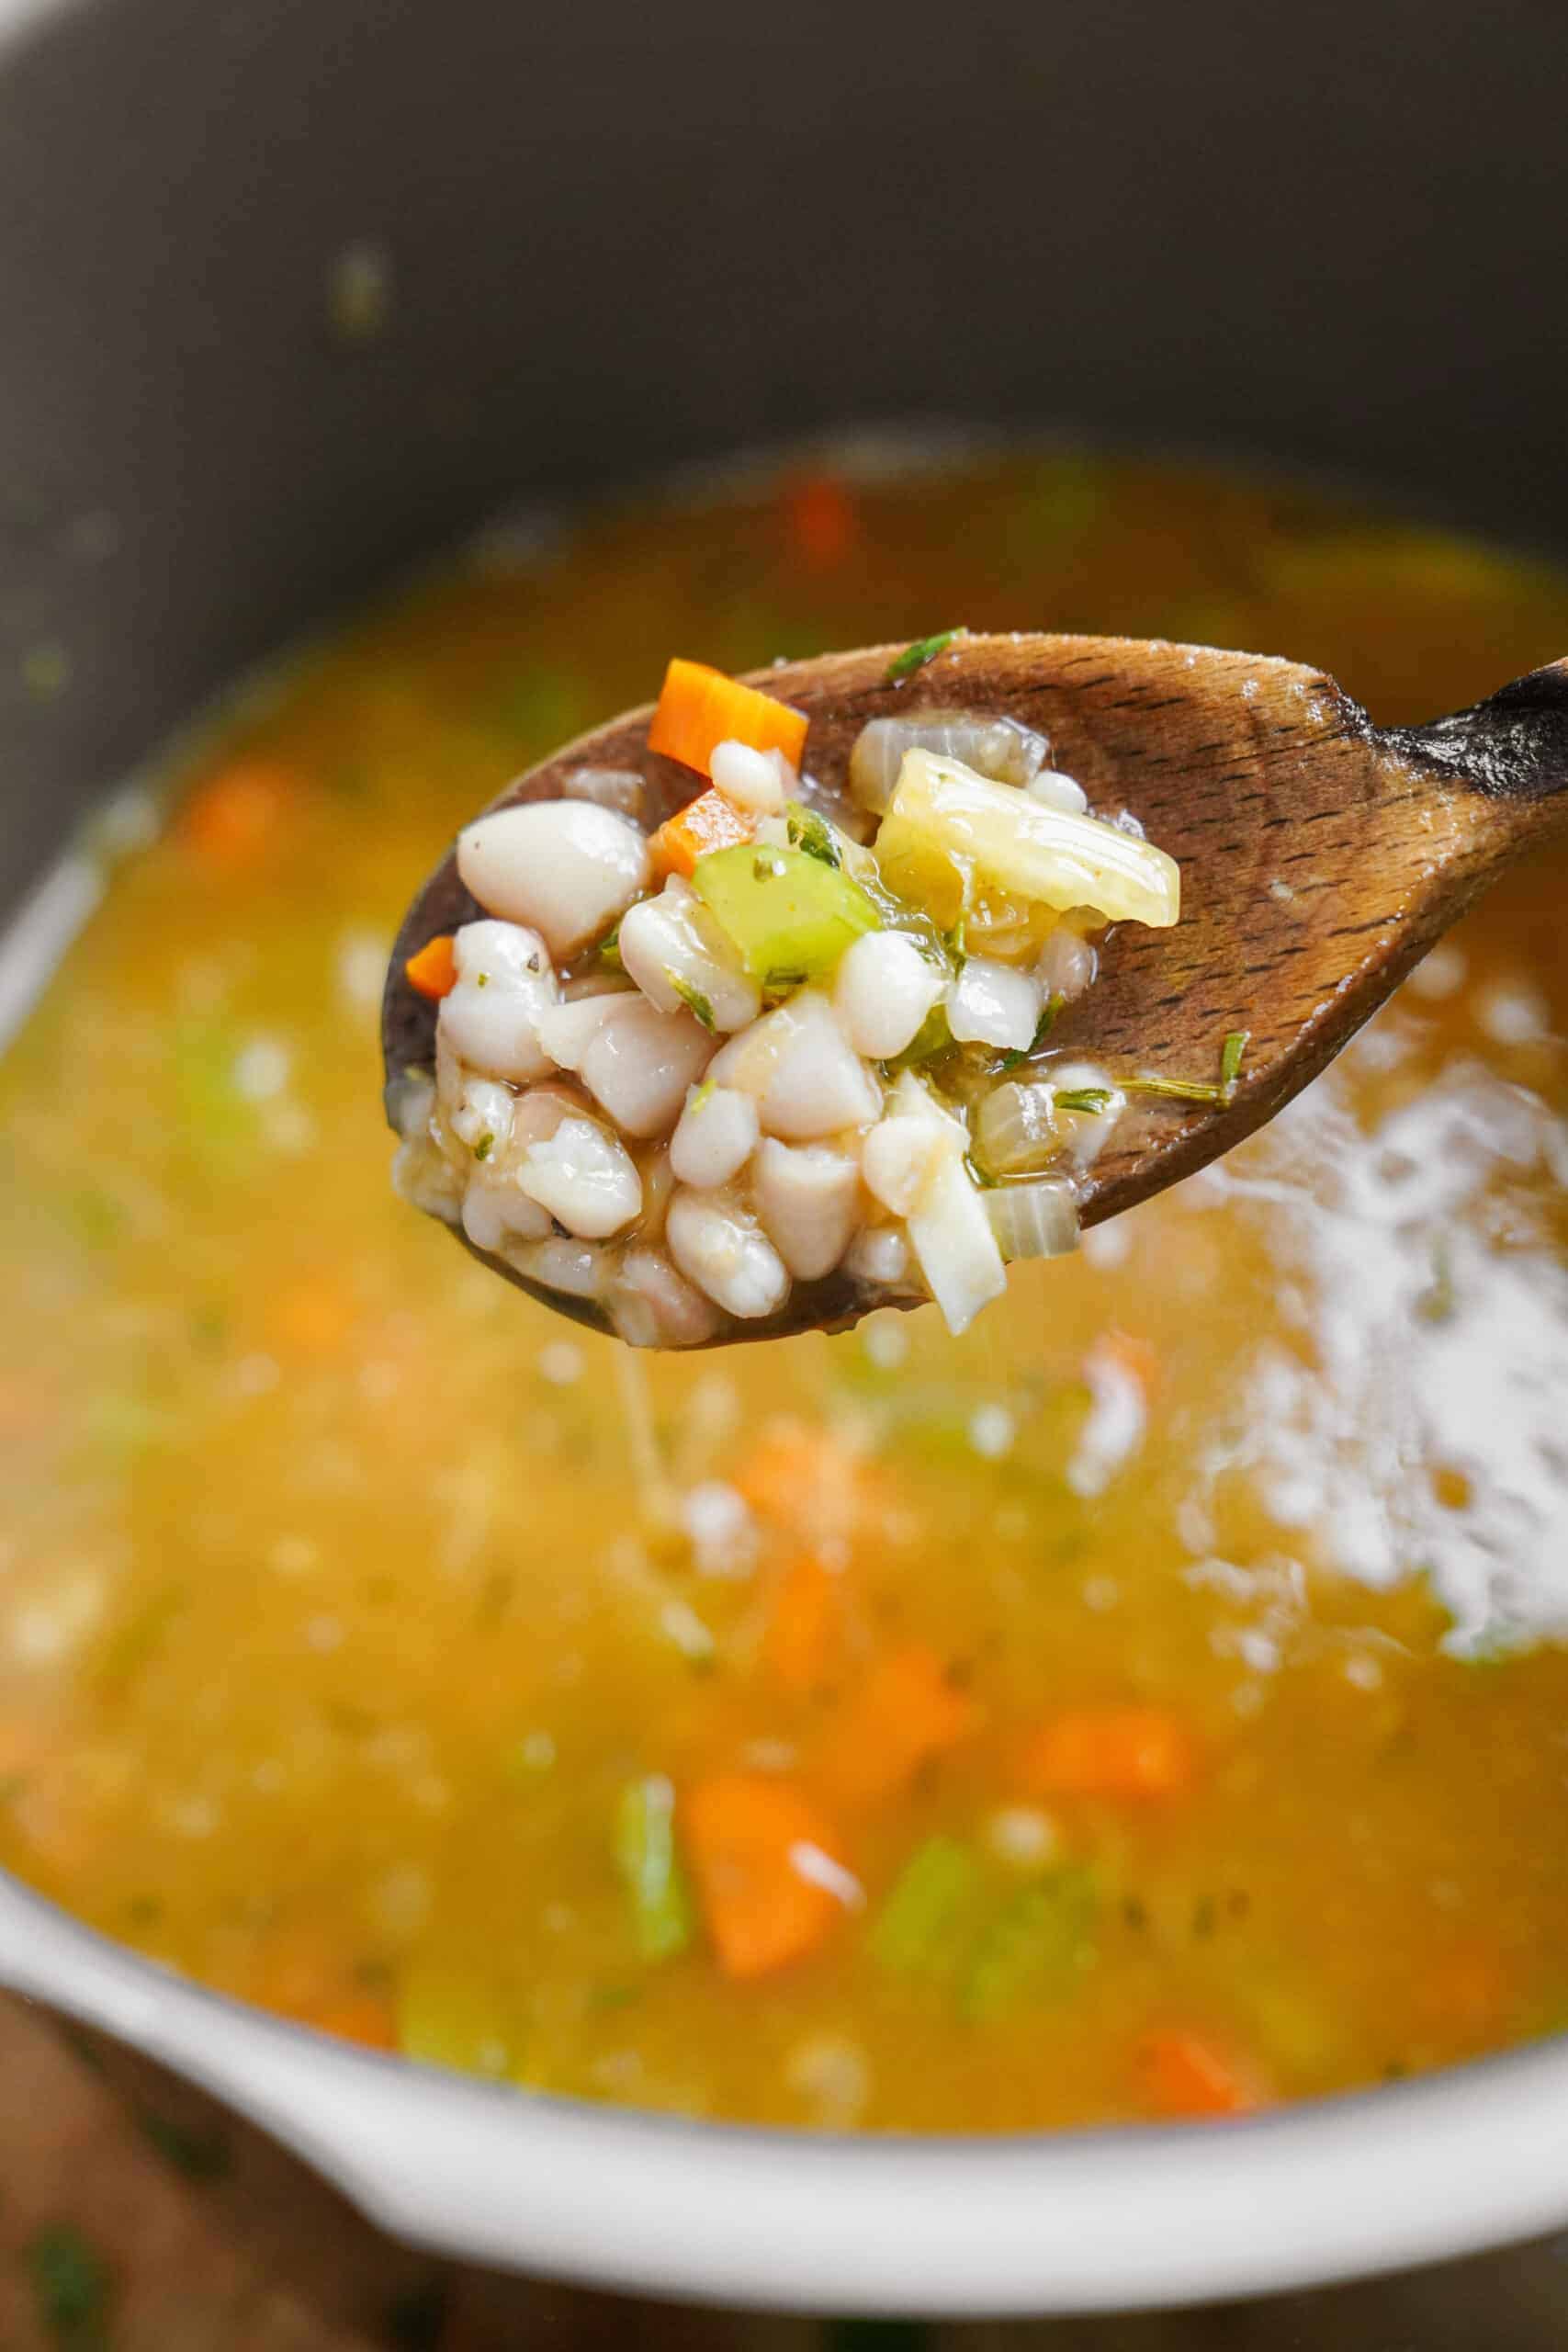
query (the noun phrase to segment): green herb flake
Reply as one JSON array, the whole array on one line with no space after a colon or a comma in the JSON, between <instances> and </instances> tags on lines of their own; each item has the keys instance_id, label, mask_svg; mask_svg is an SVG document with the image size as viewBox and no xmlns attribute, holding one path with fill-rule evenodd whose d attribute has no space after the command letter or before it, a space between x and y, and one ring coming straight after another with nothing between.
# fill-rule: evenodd
<instances>
[{"instance_id":1,"label":"green herb flake","mask_svg":"<svg viewBox=\"0 0 1568 2352\"><path fill-rule=\"evenodd\" d=\"M957 625L911 643L889 663L883 683L888 686L898 684L915 674L936 659L956 640L969 634L964 627Z\"/></svg>"},{"instance_id":2,"label":"green herb flake","mask_svg":"<svg viewBox=\"0 0 1568 2352\"><path fill-rule=\"evenodd\" d=\"M960 2013L972 2023L987 2023L1004 2016L1028 1998L1062 1995L1090 1957L1097 1904L1092 1875L1081 1865L1066 1865L1020 1891L995 1915L976 1942L960 1988Z\"/></svg>"},{"instance_id":3,"label":"green herb flake","mask_svg":"<svg viewBox=\"0 0 1568 2352\"><path fill-rule=\"evenodd\" d=\"M693 1905L674 1838L674 1788L664 1775L650 1775L627 1784L616 1804L613 1841L614 1860L629 1901L634 1940L639 1958L653 1964L676 1956L688 1948L693 1937Z\"/></svg>"},{"instance_id":4,"label":"green herb flake","mask_svg":"<svg viewBox=\"0 0 1568 2352\"><path fill-rule=\"evenodd\" d=\"M1122 1081L1123 1091L1129 1094L1206 1104L1220 1104L1225 1100L1224 1091L1219 1084L1204 1081L1190 1080L1146 1073L1141 1073Z\"/></svg>"},{"instance_id":5,"label":"green herb flake","mask_svg":"<svg viewBox=\"0 0 1568 2352\"><path fill-rule=\"evenodd\" d=\"M790 844L826 865L836 868L841 865L842 858L831 828L819 813L798 803L790 802L786 809L786 826Z\"/></svg>"},{"instance_id":6,"label":"green herb flake","mask_svg":"<svg viewBox=\"0 0 1568 2352\"><path fill-rule=\"evenodd\" d=\"M473 1148L473 1157L476 1161L482 1162L490 1158L494 1148L495 1139L493 1133L488 1131L481 1135Z\"/></svg>"},{"instance_id":7,"label":"green herb flake","mask_svg":"<svg viewBox=\"0 0 1568 2352\"><path fill-rule=\"evenodd\" d=\"M940 1976L957 1963L957 1952L980 1881L980 1869L972 1849L950 1837L939 1835L928 1838L910 1858L892 1887L873 1927L869 1941L871 1953L880 1966L897 1975Z\"/></svg>"},{"instance_id":8,"label":"green herb flake","mask_svg":"<svg viewBox=\"0 0 1568 2352\"><path fill-rule=\"evenodd\" d=\"M770 967L765 974L762 984L764 992L773 996L782 996L806 985L808 976L802 967Z\"/></svg>"},{"instance_id":9,"label":"green herb flake","mask_svg":"<svg viewBox=\"0 0 1568 2352\"><path fill-rule=\"evenodd\" d=\"M1066 1002L1065 997L1059 991L1050 996L1042 1012L1029 1047L1024 1049L1013 1049L1004 1054L998 1066L1001 1070L1010 1070L1017 1067L1041 1049L1054 1029Z\"/></svg>"},{"instance_id":10,"label":"green herb flake","mask_svg":"<svg viewBox=\"0 0 1568 2352\"><path fill-rule=\"evenodd\" d=\"M594 958L601 968L615 972L624 971L624 966L618 945L620 927L618 922L597 946Z\"/></svg>"},{"instance_id":11,"label":"green herb flake","mask_svg":"<svg viewBox=\"0 0 1568 2352\"><path fill-rule=\"evenodd\" d=\"M52 2341L75 2352L93 2352L107 2344L106 2325L110 2296L110 2275L107 2264L81 2231L71 2223L55 2223L39 2230L26 2247L25 2256L41 2324Z\"/></svg>"},{"instance_id":12,"label":"green herb flake","mask_svg":"<svg viewBox=\"0 0 1568 2352\"><path fill-rule=\"evenodd\" d=\"M1109 1108L1112 1099L1111 1090L1101 1088L1087 1087L1075 1089L1058 1090L1054 1096L1055 1107L1059 1110L1098 1116Z\"/></svg>"},{"instance_id":13,"label":"green herb flake","mask_svg":"<svg viewBox=\"0 0 1568 2352\"><path fill-rule=\"evenodd\" d=\"M716 1080L710 1077L704 1080L693 1091L689 1097L685 1108L689 1114L694 1115L701 1112L713 1098L717 1089Z\"/></svg>"},{"instance_id":14,"label":"green herb flake","mask_svg":"<svg viewBox=\"0 0 1568 2352\"><path fill-rule=\"evenodd\" d=\"M667 967L664 975L680 1001L705 1030L716 1035L716 1023L710 1000L694 986Z\"/></svg>"},{"instance_id":15,"label":"green herb flake","mask_svg":"<svg viewBox=\"0 0 1568 2352\"><path fill-rule=\"evenodd\" d=\"M1239 1030L1228 1033L1224 1041L1221 1064L1221 1085L1227 1102L1235 1095L1244 1058L1250 1041L1250 1032Z\"/></svg>"}]
</instances>

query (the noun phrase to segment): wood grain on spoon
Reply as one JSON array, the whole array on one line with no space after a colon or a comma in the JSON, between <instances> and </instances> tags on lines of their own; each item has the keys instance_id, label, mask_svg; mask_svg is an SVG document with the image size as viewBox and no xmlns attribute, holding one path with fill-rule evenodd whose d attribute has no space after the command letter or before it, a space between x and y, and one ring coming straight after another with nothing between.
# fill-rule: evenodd
<instances>
[{"instance_id":1,"label":"wood grain on spoon","mask_svg":"<svg viewBox=\"0 0 1568 2352\"><path fill-rule=\"evenodd\" d=\"M753 673L750 682L809 715L805 769L824 800L846 807L850 751L868 719L937 707L1007 715L1049 736L1055 764L1080 781L1099 815L1127 808L1182 867L1183 919L1168 932L1122 925L1103 954L1099 982L1056 1025L1051 1047L1092 1057L1112 1074L1214 1080L1226 1033L1251 1033L1239 1083L1223 1103L1134 1096L1080 1191L1086 1226L1120 1213L1225 1152L1269 1119L1331 1060L1438 937L1514 858L1568 824L1568 661L1531 673L1470 709L1417 729L1380 729L1329 676L1286 660L1135 639L1020 633L961 637L913 676L887 683L897 646L858 650ZM592 764L641 771L649 831L693 797L704 779L648 750L649 706L581 737L511 784L493 807L558 797L570 772ZM393 951L382 1013L387 1075L433 1061L435 1008L408 985L403 962L429 938L479 914L449 854L414 900ZM850 1319L865 1306L838 1277L797 1288L784 1318L756 1327L754 1336ZM597 1311L523 1283L562 1310L599 1323Z\"/></svg>"}]
</instances>

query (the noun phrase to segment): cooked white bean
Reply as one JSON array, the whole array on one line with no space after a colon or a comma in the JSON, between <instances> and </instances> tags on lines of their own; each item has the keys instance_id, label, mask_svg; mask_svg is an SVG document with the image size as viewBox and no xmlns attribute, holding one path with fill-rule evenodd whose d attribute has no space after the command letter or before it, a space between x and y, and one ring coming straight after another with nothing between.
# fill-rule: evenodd
<instances>
[{"instance_id":1,"label":"cooked white bean","mask_svg":"<svg viewBox=\"0 0 1568 2352\"><path fill-rule=\"evenodd\" d=\"M435 1107L435 1088L430 1076L423 1070L409 1069L388 1080L383 1096L387 1117L402 1141L428 1135L430 1121Z\"/></svg>"},{"instance_id":2,"label":"cooked white bean","mask_svg":"<svg viewBox=\"0 0 1568 2352\"><path fill-rule=\"evenodd\" d=\"M541 1017L538 1026L539 1043L552 1064L565 1069L578 1070L591 1043L615 1005L633 1000L635 992L624 989L598 992L557 1005Z\"/></svg>"},{"instance_id":3,"label":"cooked white bean","mask_svg":"<svg viewBox=\"0 0 1568 2352\"><path fill-rule=\"evenodd\" d=\"M875 1120L881 1111L881 1090L845 1036L826 995L807 989L731 1039L713 1061L715 1081L755 1095L763 1131L791 1141L809 1141Z\"/></svg>"},{"instance_id":4,"label":"cooked white bean","mask_svg":"<svg viewBox=\"0 0 1568 2352\"><path fill-rule=\"evenodd\" d=\"M777 749L762 752L736 740L727 740L715 747L708 766L714 786L735 806L751 814L776 815L798 789L799 776L793 766Z\"/></svg>"},{"instance_id":5,"label":"cooked white bean","mask_svg":"<svg viewBox=\"0 0 1568 2352\"><path fill-rule=\"evenodd\" d=\"M462 1198L461 1219L466 1237L478 1248L493 1252L510 1239L539 1239L550 1232L550 1217L544 1208L521 1190L515 1171L489 1170L476 1166L468 1178Z\"/></svg>"},{"instance_id":6,"label":"cooked white bean","mask_svg":"<svg viewBox=\"0 0 1568 2352\"><path fill-rule=\"evenodd\" d=\"M858 1164L851 1155L818 1145L790 1146L770 1136L761 1143L755 1162L753 1193L761 1225L791 1273L800 1280L815 1280L839 1264L861 1219L861 1193Z\"/></svg>"},{"instance_id":7,"label":"cooked white bean","mask_svg":"<svg viewBox=\"0 0 1568 2352\"><path fill-rule=\"evenodd\" d=\"M1066 1002L1075 1001L1086 993L1094 981L1098 968L1098 953L1091 942L1067 924L1061 924L1047 936L1034 967L1035 976L1047 996L1059 996Z\"/></svg>"},{"instance_id":8,"label":"cooked white bean","mask_svg":"<svg viewBox=\"0 0 1568 2352\"><path fill-rule=\"evenodd\" d=\"M519 1178L523 1191L572 1234L587 1239L602 1239L621 1229L637 1216L642 1206L642 1183L636 1166L621 1143L594 1122L569 1117L561 1122L550 1138L532 1144L525 1155Z\"/></svg>"},{"instance_id":9,"label":"cooked white bean","mask_svg":"<svg viewBox=\"0 0 1568 2352\"><path fill-rule=\"evenodd\" d=\"M740 1319L754 1319L773 1313L787 1298L791 1280L783 1261L750 1216L728 1194L705 1193L681 1188L673 1195L667 1221L668 1250L681 1272L717 1306Z\"/></svg>"},{"instance_id":10,"label":"cooked white bean","mask_svg":"<svg viewBox=\"0 0 1568 2352\"><path fill-rule=\"evenodd\" d=\"M638 993L627 993L560 1008L544 1024L545 1041L553 1057L580 1075L591 1093L624 1132L644 1137L664 1133L676 1123L689 1087L700 1077L713 1051L713 1039L689 1013L663 1014Z\"/></svg>"},{"instance_id":11,"label":"cooked white bean","mask_svg":"<svg viewBox=\"0 0 1568 2352\"><path fill-rule=\"evenodd\" d=\"M930 709L908 716L872 719L862 730L851 753L850 778L852 796L863 808L883 813L896 784L905 753L913 747L957 760L994 782L1026 785L1049 756L1050 745L1043 736L1010 718L976 717L960 711Z\"/></svg>"},{"instance_id":12,"label":"cooked white bean","mask_svg":"<svg viewBox=\"0 0 1568 2352\"><path fill-rule=\"evenodd\" d=\"M658 895L638 902L623 916L616 944L626 971L659 1010L672 1013L689 1005L694 995L705 1002L716 1030L728 1033L741 1029L756 1019L761 1008L760 989L742 969L734 952L687 882L673 876Z\"/></svg>"},{"instance_id":13,"label":"cooked white bean","mask_svg":"<svg viewBox=\"0 0 1568 2352\"><path fill-rule=\"evenodd\" d=\"M557 800L515 806L481 818L459 835L457 862L462 881L487 910L537 929L556 956L567 956L604 932L647 886L649 869L647 842L637 826L614 811L586 801Z\"/></svg>"},{"instance_id":14,"label":"cooked white bean","mask_svg":"<svg viewBox=\"0 0 1568 2352\"><path fill-rule=\"evenodd\" d=\"M840 960L834 982L834 1008L855 1051L872 1059L886 1059L904 1052L943 991L946 978L906 933L891 931L867 933L853 942Z\"/></svg>"},{"instance_id":15,"label":"cooked white bean","mask_svg":"<svg viewBox=\"0 0 1568 2352\"><path fill-rule=\"evenodd\" d=\"M636 1348L698 1346L716 1334L720 1317L714 1304L682 1275L663 1251L637 1246L627 1250L606 1294L606 1306L621 1339Z\"/></svg>"},{"instance_id":16,"label":"cooked white bean","mask_svg":"<svg viewBox=\"0 0 1568 2352\"><path fill-rule=\"evenodd\" d=\"M506 922L481 921L460 927L453 944L457 982L439 1004L437 1038L475 1071L524 1083L547 1073L551 1064L539 1041L538 1023L557 1002L557 984L544 942L536 932Z\"/></svg>"},{"instance_id":17,"label":"cooked white bean","mask_svg":"<svg viewBox=\"0 0 1568 2352\"><path fill-rule=\"evenodd\" d=\"M554 1236L545 1240L509 1246L502 1253L508 1263L546 1286L568 1295L590 1299L600 1297L608 1279L609 1261L601 1244Z\"/></svg>"},{"instance_id":18,"label":"cooked white bean","mask_svg":"<svg viewBox=\"0 0 1568 2352\"><path fill-rule=\"evenodd\" d=\"M760 1128L756 1099L737 1090L705 1083L690 1097L677 1124L670 1146L670 1163L680 1182L703 1190L717 1189L737 1175L756 1148Z\"/></svg>"},{"instance_id":19,"label":"cooked white bean","mask_svg":"<svg viewBox=\"0 0 1568 2352\"><path fill-rule=\"evenodd\" d=\"M908 1241L903 1232L892 1225L865 1228L852 1240L843 1261L845 1269L855 1280L880 1287L908 1287L910 1279L911 1262Z\"/></svg>"},{"instance_id":20,"label":"cooked white bean","mask_svg":"<svg viewBox=\"0 0 1568 2352\"><path fill-rule=\"evenodd\" d=\"M1032 1043L1044 1001L1041 983L1031 974L986 957L971 956L948 991L948 1022L953 1037L957 1042L976 1042L1008 1050L1024 1050Z\"/></svg>"},{"instance_id":21,"label":"cooked white bean","mask_svg":"<svg viewBox=\"0 0 1568 2352\"><path fill-rule=\"evenodd\" d=\"M464 1182L462 1173L443 1154L428 1132L408 1136L400 1143L392 1162L392 1184L399 1196L412 1206L450 1225L460 1221Z\"/></svg>"},{"instance_id":22,"label":"cooked white bean","mask_svg":"<svg viewBox=\"0 0 1568 2352\"><path fill-rule=\"evenodd\" d=\"M456 1137L470 1149L487 1156L507 1144L512 1131L515 1097L508 1087L499 1081L467 1073L461 1083L457 1100L449 1115L449 1124Z\"/></svg>"},{"instance_id":23,"label":"cooked white bean","mask_svg":"<svg viewBox=\"0 0 1568 2352\"><path fill-rule=\"evenodd\" d=\"M1043 769L1028 779L1026 788L1031 796L1047 806L1078 814L1087 812L1089 805L1087 794L1076 779L1059 771Z\"/></svg>"}]
</instances>

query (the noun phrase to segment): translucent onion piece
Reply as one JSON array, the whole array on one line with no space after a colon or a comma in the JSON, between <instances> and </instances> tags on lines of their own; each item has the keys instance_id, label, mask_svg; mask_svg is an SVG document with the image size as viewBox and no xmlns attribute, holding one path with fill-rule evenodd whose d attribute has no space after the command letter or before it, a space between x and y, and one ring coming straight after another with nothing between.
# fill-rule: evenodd
<instances>
[{"instance_id":1,"label":"translucent onion piece","mask_svg":"<svg viewBox=\"0 0 1568 2352\"><path fill-rule=\"evenodd\" d=\"M1046 1180L998 1187L981 1196L993 1234L1003 1259L1009 1262L1025 1259L1053 1257L1071 1252L1077 1246L1079 1225L1071 1186L1060 1181Z\"/></svg>"},{"instance_id":2,"label":"translucent onion piece","mask_svg":"<svg viewBox=\"0 0 1568 2352\"><path fill-rule=\"evenodd\" d=\"M961 762L983 776L1011 786L1024 786L1041 771L1051 753L1047 738L1006 717L984 718L952 709L931 709L907 717L876 718L862 729L851 755L850 782L852 797L863 808L879 814L887 807L907 751L919 748Z\"/></svg>"},{"instance_id":3,"label":"translucent onion piece","mask_svg":"<svg viewBox=\"0 0 1568 2352\"><path fill-rule=\"evenodd\" d=\"M1060 1155L1064 1143L1054 1109L1054 1090L1050 1085L1011 1081L993 1087L982 1099L974 1116L974 1149L976 1161L988 1175L1004 1178L1042 1170Z\"/></svg>"}]
</instances>

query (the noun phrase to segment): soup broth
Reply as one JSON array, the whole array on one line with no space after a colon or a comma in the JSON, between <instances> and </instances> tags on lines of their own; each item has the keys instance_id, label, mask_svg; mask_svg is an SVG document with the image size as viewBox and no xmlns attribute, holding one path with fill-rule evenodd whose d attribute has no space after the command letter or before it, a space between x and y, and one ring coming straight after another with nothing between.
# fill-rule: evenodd
<instances>
[{"instance_id":1,"label":"soup broth","mask_svg":"<svg viewBox=\"0 0 1568 2352\"><path fill-rule=\"evenodd\" d=\"M207 1983L322 2029L530 2088L776 2124L986 2132L1216 2112L1389 2079L1554 2029L1568 2003L1568 963L1560 940L1564 858L1523 869L1440 947L1337 1067L1245 1151L1012 1283L975 1330L953 1340L931 1310L875 1315L859 1332L641 1364L500 1284L391 1196L375 1035L386 953L410 889L456 829L533 758L653 689L672 644L727 669L942 628L1074 627L1260 647L1325 665L1387 722L1455 707L1568 645L1568 576L1295 488L1047 449L897 469L813 459L706 493L505 534L239 696L97 840L107 890L0 1070L0 1860L99 1928Z\"/></svg>"}]
</instances>

